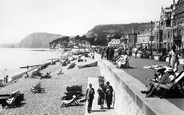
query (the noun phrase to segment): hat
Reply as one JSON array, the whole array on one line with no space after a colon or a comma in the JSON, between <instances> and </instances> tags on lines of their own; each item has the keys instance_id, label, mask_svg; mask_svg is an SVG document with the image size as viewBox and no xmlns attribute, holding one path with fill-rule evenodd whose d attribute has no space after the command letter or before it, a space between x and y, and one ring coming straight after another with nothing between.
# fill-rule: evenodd
<instances>
[{"instance_id":1,"label":"hat","mask_svg":"<svg viewBox=\"0 0 184 115\"><path fill-rule=\"evenodd\" d=\"M109 80L108 82L107 80L106 84L110 84Z\"/></svg>"},{"instance_id":2,"label":"hat","mask_svg":"<svg viewBox=\"0 0 184 115\"><path fill-rule=\"evenodd\" d=\"M164 73L166 69L167 68L162 68L157 71L158 72L162 74L164 74Z\"/></svg>"},{"instance_id":3,"label":"hat","mask_svg":"<svg viewBox=\"0 0 184 115\"><path fill-rule=\"evenodd\" d=\"M175 51L176 47L175 44L174 46L173 44L172 49L174 49Z\"/></svg>"},{"instance_id":4,"label":"hat","mask_svg":"<svg viewBox=\"0 0 184 115\"><path fill-rule=\"evenodd\" d=\"M76 95L71 96L75 99L76 97Z\"/></svg>"}]
</instances>

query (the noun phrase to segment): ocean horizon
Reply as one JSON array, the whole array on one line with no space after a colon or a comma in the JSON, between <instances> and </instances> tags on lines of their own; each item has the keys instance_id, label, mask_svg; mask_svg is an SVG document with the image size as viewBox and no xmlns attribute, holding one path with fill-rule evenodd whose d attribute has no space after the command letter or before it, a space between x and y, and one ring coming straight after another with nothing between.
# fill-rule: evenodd
<instances>
[{"instance_id":1,"label":"ocean horizon","mask_svg":"<svg viewBox=\"0 0 184 115\"><path fill-rule=\"evenodd\" d=\"M26 68L24 69L20 69L20 67L26 66L37 65L45 63L51 61L50 59L59 58L62 54L64 52L60 51L51 50L48 48L0 48L1 55L0 58L0 79L3 79L7 74L10 77L12 77L27 70Z\"/></svg>"}]
</instances>

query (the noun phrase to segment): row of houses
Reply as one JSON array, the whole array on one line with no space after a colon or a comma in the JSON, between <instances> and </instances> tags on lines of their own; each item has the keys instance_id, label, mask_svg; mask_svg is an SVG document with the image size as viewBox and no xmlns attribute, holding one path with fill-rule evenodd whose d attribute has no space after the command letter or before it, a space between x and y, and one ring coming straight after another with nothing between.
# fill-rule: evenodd
<instances>
[{"instance_id":1,"label":"row of houses","mask_svg":"<svg viewBox=\"0 0 184 115\"><path fill-rule=\"evenodd\" d=\"M184 48L184 0L179 0L176 2L173 0L173 2L169 7L161 8L160 19L159 21L150 22L145 29L134 30L130 33L128 33L121 37L125 40L120 44L122 45L126 48L127 47L145 47L155 49L167 48L169 50L172 46L174 44L176 45L178 49L180 49ZM119 41L117 40L113 40L113 38L109 45L113 46L113 44L116 44L112 41Z\"/></svg>"}]
</instances>

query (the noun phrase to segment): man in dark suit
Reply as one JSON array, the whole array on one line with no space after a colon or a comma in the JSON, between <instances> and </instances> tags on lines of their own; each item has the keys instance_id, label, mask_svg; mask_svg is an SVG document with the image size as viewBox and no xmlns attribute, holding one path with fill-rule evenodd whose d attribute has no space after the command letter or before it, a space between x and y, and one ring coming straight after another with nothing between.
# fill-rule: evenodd
<instances>
[{"instance_id":1,"label":"man in dark suit","mask_svg":"<svg viewBox=\"0 0 184 115\"><path fill-rule=\"evenodd\" d=\"M109 80L108 82L107 80L105 89L106 97L107 108L110 109L110 107L112 103L113 91L113 87L111 86Z\"/></svg>"},{"instance_id":2,"label":"man in dark suit","mask_svg":"<svg viewBox=\"0 0 184 115\"><path fill-rule=\"evenodd\" d=\"M92 84L90 82L89 87L86 92L86 100L88 101L88 105L87 108L89 114L91 112L92 104L94 98L94 94L95 94L94 88L92 88Z\"/></svg>"}]
</instances>

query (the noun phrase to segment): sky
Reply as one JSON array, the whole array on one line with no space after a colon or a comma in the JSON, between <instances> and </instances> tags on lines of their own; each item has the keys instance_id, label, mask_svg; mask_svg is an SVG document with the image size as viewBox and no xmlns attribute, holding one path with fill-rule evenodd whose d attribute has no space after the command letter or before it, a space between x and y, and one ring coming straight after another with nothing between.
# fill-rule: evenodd
<instances>
[{"instance_id":1,"label":"sky","mask_svg":"<svg viewBox=\"0 0 184 115\"><path fill-rule=\"evenodd\" d=\"M139 22L147 22L159 20L160 13L161 11L161 7L168 7L172 4L173 0L0 0L0 43L18 43L27 36L32 33L37 32L46 32L56 34L71 36L82 35L87 33L91 29L95 26L101 24L121 24Z\"/></svg>"}]
</instances>

